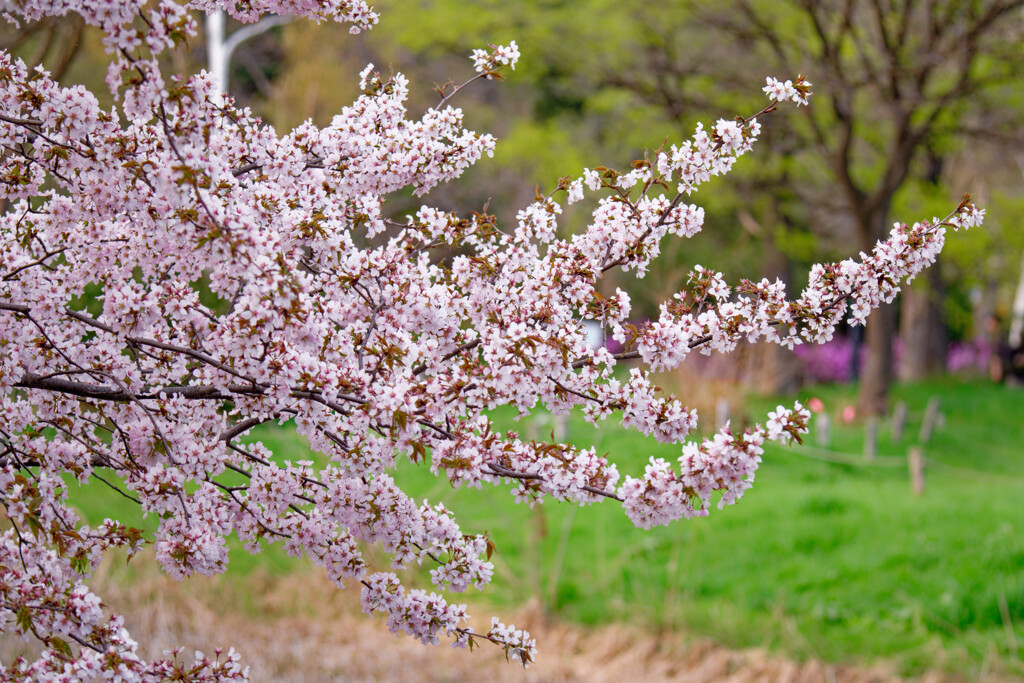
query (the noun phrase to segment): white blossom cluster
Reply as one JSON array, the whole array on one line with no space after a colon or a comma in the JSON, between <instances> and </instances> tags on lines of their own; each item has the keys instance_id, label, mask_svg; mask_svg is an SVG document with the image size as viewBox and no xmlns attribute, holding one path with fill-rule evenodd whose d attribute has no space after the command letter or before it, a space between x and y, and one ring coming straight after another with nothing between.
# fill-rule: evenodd
<instances>
[{"instance_id":1,"label":"white blossom cluster","mask_svg":"<svg viewBox=\"0 0 1024 683\"><path fill-rule=\"evenodd\" d=\"M807 105L810 92L811 84L802 77L799 77L795 83L791 80L781 81L773 77L766 77L766 86L762 89L770 98L778 102L794 101L797 105Z\"/></svg>"},{"instance_id":2,"label":"white blossom cluster","mask_svg":"<svg viewBox=\"0 0 1024 683\"><path fill-rule=\"evenodd\" d=\"M472 52L472 59L475 69L478 73L490 76L496 74L502 65L514 70L521 55L515 41L511 41L507 46L499 45L491 46L491 50L477 49Z\"/></svg>"}]
</instances>

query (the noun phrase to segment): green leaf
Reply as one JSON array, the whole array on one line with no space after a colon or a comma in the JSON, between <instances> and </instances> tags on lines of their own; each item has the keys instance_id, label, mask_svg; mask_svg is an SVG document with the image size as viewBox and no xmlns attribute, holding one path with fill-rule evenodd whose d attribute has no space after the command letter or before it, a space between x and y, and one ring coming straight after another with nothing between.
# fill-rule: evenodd
<instances>
[{"instance_id":1,"label":"green leaf","mask_svg":"<svg viewBox=\"0 0 1024 683\"><path fill-rule=\"evenodd\" d=\"M69 658L73 656L72 650L69 644L61 638L55 636L48 639L47 644L51 649Z\"/></svg>"},{"instance_id":2,"label":"green leaf","mask_svg":"<svg viewBox=\"0 0 1024 683\"><path fill-rule=\"evenodd\" d=\"M19 607L16 613L16 622L20 630L24 632L29 632L32 628L32 617L30 609L27 606L23 605Z\"/></svg>"}]
</instances>

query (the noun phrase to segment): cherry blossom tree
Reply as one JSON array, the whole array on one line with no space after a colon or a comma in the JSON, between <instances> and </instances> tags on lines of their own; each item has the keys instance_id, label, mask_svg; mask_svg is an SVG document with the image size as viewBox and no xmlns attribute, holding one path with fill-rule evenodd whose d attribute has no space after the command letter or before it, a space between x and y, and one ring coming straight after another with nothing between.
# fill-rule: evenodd
<instances>
[{"instance_id":1,"label":"cherry blossom tree","mask_svg":"<svg viewBox=\"0 0 1024 683\"><path fill-rule=\"evenodd\" d=\"M164 77L158 57L198 31L190 10L221 11L249 23L266 13L347 22L354 32L370 28L378 18L362 0L107 1L5 0L8 21L29 21L74 12L103 31L111 61L106 81L119 104L105 111L83 87L62 87L47 74L0 52L0 193L11 205L0 221L0 493L6 524L0 536L0 631L39 641L41 655L0 665L6 679L235 680L247 675L234 651L144 661L120 616L108 612L86 582L108 549L133 554L151 545L165 571L178 578L225 571L229 535L254 552L273 542L323 568L338 585L360 585L364 612L383 615L391 631L462 647L488 641L525 666L536 656L531 634L492 618L489 628L472 628L465 606L443 597L491 581L490 542L485 534L464 533L444 504L414 503L390 474L404 457L459 486L509 485L516 501L532 505L550 499L585 505L612 499L639 528L662 525L733 503L751 486L766 442L799 439L810 415L800 406L780 407L742 434L725 428L706 440L688 440L698 415L652 386L649 371L675 367L691 353L729 353L742 339L787 345L828 340L844 316L857 324L935 258L948 227L970 227L983 217L966 199L947 218L895 226L887 239L856 259L815 266L802 296L788 301L781 281L726 283L720 273L700 266L652 323L633 328L626 294L600 295L601 276L616 269L642 276L663 242L700 232L704 211L687 200L706 180L727 173L758 136L759 119L787 100L806 105L810 83L768 80L769 105L755 115L698 127L691 140L654 150L624 173L601 167L560 181L503 228L483 211L462 217L425 206L401 222L384 210L388 195L407 188L421 197L494 150L494 138L467 130L451 98L471 82L516 66L516 43L473 52L476 74L417 119L407 116L407 80L367 68L359 75L362 94L322 129L308 122L283 136L222 96L208 74ZM526 413L541 405L559 415L577 408L593 424L610 417L643 434L682 446L677 463L652 458L644 472L624 473L593 449L527 440L495 429L487 412L504 404ZM69 480L111 486L160 522L153 537L114 519L87 526L67 503ZM264 422L292 423L323 461L285 461L246 433ZM557 232L561 212L588 194L596 204L586 231L566 237ZM584 320L594 320L626 347L620 354L588 345ZM434 592L403 584L394 571L427 563ZM361 549L369 543L388 553L391 567L372 567ZM82 295L90 284L98 293L91 311Z\"/></svg>"}]
</instances>

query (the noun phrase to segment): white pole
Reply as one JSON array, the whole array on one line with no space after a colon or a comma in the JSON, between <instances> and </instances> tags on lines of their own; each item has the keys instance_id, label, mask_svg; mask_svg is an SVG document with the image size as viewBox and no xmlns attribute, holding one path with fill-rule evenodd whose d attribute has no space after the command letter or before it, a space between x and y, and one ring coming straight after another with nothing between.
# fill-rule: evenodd
<instances>
[{"instance_id":1,"label":"white pole","mask_svg":"<svg viewBox=\"0 0 1024 683\"><path fill-rule=\"evenodd\" d=\"M223 11L214 11L207 16L206 25L206 37L208 70L215 79L218 96L227 93L228 83L228 66L229 54L225 47L225 16Z\"/></svg>"},{"instance_id":2,"label":"white pole","mask_svg":"<svg viewBox=\"0 0 1024 683\"><path fill-rule=\"evenodd\" d=\"M207 16L206 27L208 70L219 84L218 94L225 95L229 92L229 65L233 52L242 42L261 34L274 27L289 22L291 17L272 15L264 16L257 22L237 30L229 37L225 35L225 15L223 11L214 11Z\"/></svg>"},{"instance_id":3,"label":"white pole","mask_svg":"<svg viewBox=\"0 0 1024 683\"><path fill-rule=\"evenodd\" d=\"M1011 322L1008 340L1011 348L1016 349L1020 347L1024 336L1024 256L1022 256L1021 269L1019 278L1011 311Z\"/></svg>"}]
</instances>

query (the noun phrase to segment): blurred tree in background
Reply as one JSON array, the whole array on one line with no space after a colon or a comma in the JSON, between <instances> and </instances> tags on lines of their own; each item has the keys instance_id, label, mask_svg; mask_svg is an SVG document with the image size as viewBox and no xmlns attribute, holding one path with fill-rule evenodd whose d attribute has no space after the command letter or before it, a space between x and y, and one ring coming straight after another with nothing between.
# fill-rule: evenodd
<instances>
[{"instance_id":1,"label":"blurred tree in background","mask_svg":"<svg viewBox=\"0 0 1024 683\"><path fill-rule=\"evenodd\" d=\"M19 27L4 22L0 23L0 50L7 50L21 55L27 63L42 65L52 73L55 79L60 79L66 72L79 52L84 23L78 15L73 15L57 18L52 17L31 22ZM6 211L8 200L0 197L0 213Z\"/></svg>"},{"instance_id":2,"label":"blurred tree in background","mask_svg":"<svg viewBox=\"0 0 1024 683\"><path fill-rule=\"evenodd\" d=\"M1019 122L1002 103L1006 85L1019 82L1024 64L1020 50L1023 3L1014 1L966 2L871 1L762 3L739 0L708 19L720 25L723 33L758 47L751 53L764 64L786 72L795 69L810 74L824 96L808 113L804 128L792 127L804 146L814 149L828 167L827 183L838 203L836 214L848 220L861 248L867 250L888 231L893 204L900 190L930 194L940 187L947 158L966 142L967 133L981 121L1007 132ZM926 277L927 287L908 287L902 299L905 376L913 379L944 365L943 282L938 268ZM883 308L872 317L866 330L870 354L862 376L860 404L866 412L883 412L892 375L896 311Z\"/></svg>"},{"instance_id":3,"label":"blurred tree in background","mask_svg":"<svg viewBox=\"0 0 1024 683\"><path fill-rule=\"evenodd\" d=\"M23 52L30 63L44 65L56 79L62 78L75 57L79 53L84 23L76 13L62 17L50 17L27 23L19 28L5 22L0 25L0 49Z\"/></svg>"}]
</instances>

